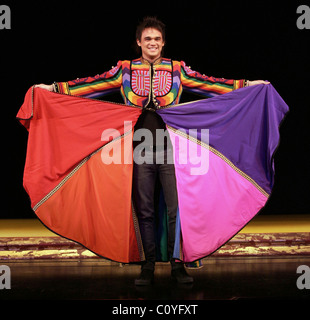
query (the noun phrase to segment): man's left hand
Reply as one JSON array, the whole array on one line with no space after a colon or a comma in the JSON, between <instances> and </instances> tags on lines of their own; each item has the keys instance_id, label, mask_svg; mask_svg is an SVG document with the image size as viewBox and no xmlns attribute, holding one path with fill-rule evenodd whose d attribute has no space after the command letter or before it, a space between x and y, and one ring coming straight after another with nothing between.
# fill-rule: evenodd
<instances>
[{"instance_id":1,"label":"man's left hand","mask_svg":"<svg viewBox=\"0 0 310 320\"><path fill-rule=\"evenodd\" d=\"M261 84L270 84L270 82L261 80L257 80L253 81L248 81L248 86L251 86Z\"/></svg>"}]
</instances>

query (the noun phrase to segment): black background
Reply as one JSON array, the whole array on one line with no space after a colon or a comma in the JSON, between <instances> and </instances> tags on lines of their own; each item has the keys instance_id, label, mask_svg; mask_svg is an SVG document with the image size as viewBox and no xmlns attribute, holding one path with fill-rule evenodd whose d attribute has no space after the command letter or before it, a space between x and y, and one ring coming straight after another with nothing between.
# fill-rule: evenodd
<instances>
[{"instance_id":1,"label":"black background","mask_svg":"<svg viewBox=\"0 0 310 320\"><path fill-rule=\"evenodd\" d=\"M2 149L2 184L0 218L34 218L29 199L22 185L22 180L27 144L27 132L17 121L15 117L22 103L26 92L33 84L72 80L78 77L91 76L107 71L120 60L138 58L134 48L136 25L147 15L155 15L166 24L166 40L165 57L185 61L192 69L211 76L238 79L258 79L269 80L289 106L290 110L281 127L281 142L275 157L276 176L274 190L266 206L260 214L310 214L310 204L308 200L309 188L309 133L310 83L308 79L310 72L309 51L310 30L298 30L296 23L298 16L296 12L298 5L307 4L300 1L177 1L135 1L124 3L120 1L24 1L4 2L11 8L11 30L0 30L1 117ZM184 95L183 101L198 98ZM114 96L104 98L112 101L120 99Z\"/></svg>"}]
</instances>

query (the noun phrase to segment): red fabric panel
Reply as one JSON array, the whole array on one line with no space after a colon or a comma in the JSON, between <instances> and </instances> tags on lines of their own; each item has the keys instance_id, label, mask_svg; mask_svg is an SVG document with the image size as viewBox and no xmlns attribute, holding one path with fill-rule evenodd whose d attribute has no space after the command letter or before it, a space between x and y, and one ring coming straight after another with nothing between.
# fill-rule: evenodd
<instances>
[{"instance_id":1,"label":"red fabric panel","mask_svg":"<svg viewBox=\"0 0 310 320\"><path fill-rule=\"evenodd\" d=\"M119 131L121 136L124 132L124 121L131 121L132 125L125 130L131 130L141 113L141 109L123 105L48 92L39 88L27 91L24 103L16 116L29 132L26 162L24 172L24 186L31 199L32 208L52 190L86 157L108 142L102 140L102 134L104 130L111 128Z\"/></svg>"}]
</instances>

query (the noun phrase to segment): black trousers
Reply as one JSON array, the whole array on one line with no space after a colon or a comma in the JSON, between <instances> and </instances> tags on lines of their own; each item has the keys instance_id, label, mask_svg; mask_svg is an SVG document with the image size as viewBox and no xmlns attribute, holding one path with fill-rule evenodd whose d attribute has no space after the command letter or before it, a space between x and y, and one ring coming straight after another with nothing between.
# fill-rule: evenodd
<instances>
[{"instance_id":1,"label":"black trousers","mask_svg":"<svg viewBox=\"0 0 310 320\"><path fill-rule=\"evenodd\" d=\"M172 257L175 239L175 234L176 218L178 202L174 164L168 161L172 155L172 149L160 150L155 152L151 151L142 152L140 157L134 154L133 183L133 197L135 209L138 217L139 225L146 261L143 263L142 268L154 270L156 258L155 233L155 219L154 198L156 182L157 178L159 178L163 191L168 213L169 220L168 229L168 252L171 262L172 268L178 268L180 264L174 262ZM141 159L141 155L147 163L137 164Z\"/></svg>"}]
</instances>

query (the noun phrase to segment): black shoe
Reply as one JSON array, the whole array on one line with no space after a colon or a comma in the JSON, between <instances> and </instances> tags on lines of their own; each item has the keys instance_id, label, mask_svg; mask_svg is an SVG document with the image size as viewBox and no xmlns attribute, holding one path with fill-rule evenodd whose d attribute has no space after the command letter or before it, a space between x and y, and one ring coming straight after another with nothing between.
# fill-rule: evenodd
<instances>
[{"instance_id":1,"label":"black shoe","mask_svg":"<svg viewBox=\"0 0 310 320\"><path fill-rule=\"evenodd\" d=\"M183 266L181 267L176 269L172 269L171 274L172 280L176 281L180 284L190 284L194 282L194 279L190 276L187 273Z\"/></svg>"},{"instance_id":2,"label":"black shoe","mask_svg":"<svg viewBox=\"0 0 310 320\"><path fill-rule=\"evenodd\" d=\"M145 286L150 285L153 283L154 279L154 271L149 269L143 269L140 274L139 278L135 279L135 285L141 286Z\"/></svg>"}]
</instances>

